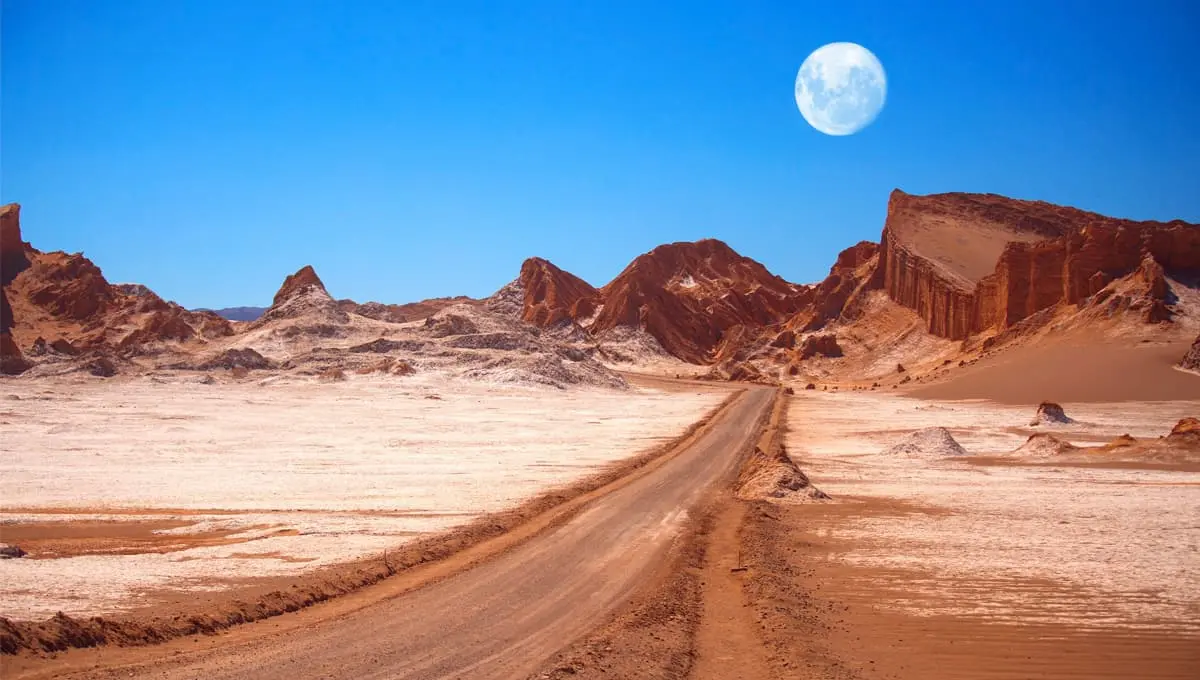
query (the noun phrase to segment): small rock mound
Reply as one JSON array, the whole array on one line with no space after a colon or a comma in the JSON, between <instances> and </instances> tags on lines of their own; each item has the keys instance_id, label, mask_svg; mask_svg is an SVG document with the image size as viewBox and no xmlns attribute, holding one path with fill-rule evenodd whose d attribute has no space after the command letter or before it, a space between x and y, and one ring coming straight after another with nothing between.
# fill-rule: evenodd
<instances>
[{"instance_id":1,"label":"small rock mound","mask_svg":"<svg viewBox=\"0 0 1200 680\"><path fill-rule=\"evenodd\" d=\"M410 343L389 340L382 337L373 341L350 347L348 351L352 353L369 353L386 354L393 351L404 349L410 349Z\"/></svg>"},{"instance_id":2,"label":"small rock mound","mask_svg":"<svg viewBox=\"0 0 1200 680\"><path fill-rule=\"evenodd\" d=\"M231 369L239 367L252 370L259 370L272 368L272 362L251 348L235 348L229 349L197 366L198 370Z\"/></svg>"},{"instance_id":3,"label":"small rock mound","mask_svg":"<svg viewBox=\"0 0 1200 680\"><path fill-rule=\"evenodd\" d=\"M452 336L474 334L479 332L478 326L470 319L461 315L450 313L444 313L426 319L424 327L434 339Z\"/></svg>"},{"instance_id":4,"label":"small rock mound","mask_svg":"<svg viewBox=\"0 0 1200 680\"><path fill-rule=\"evenodd\" d=\"M783 447L779 447L774 453L768 453L757 447L751 457L744 466L737 485L737 496L744 500L768 499L787 502L805 502L830 499L828 495L812 485L810 479L790 458Z\"/></svg>"},{"instance_id":5,"label":"small rock mound","mask_svg":"<svg viewBox=\"0 0 1200 680\"><path fill-rule=\"evenodd\" d=\"M0 544L0 559L13 559L23 557L27 555L26 551L15 545L5 544Z\"/></svg>"},{"instance_id":6,"label":"small rock mound","mask_svg":"<svg viewBox=\"0 0 1200 680\"><path fill-rule=\"evenodd\" d=\"M415 367L408 361L401 359L384 358L373 366L368 366L357 369L355 373L362 375L374 373L379 373L400 376L413 375L416 371Z\"/></svg>"},{"instance_id":7,"label":"small rock mound","mask_svg":"<svg viewBox=\"0 0 1200 680\"><path fill-rule=\"evenodd\" d=\"M111 358L106 356L97 356L83 363L83 368L89 372L93 376L106 378L115 376L118 372L115 364Z\"/></svg>"},{"instance_id":8,"label":"small rock mound","mask_svg":"<svg viewBox=\"0 0 1200 680\"><path fill-rule=\"evenodd\" d=\"M1038 407L1034 419L1030 422L1030 426L1049 425L1068 424L1076 422L1066 415L1061 405L1053 402L1042 402Z\"/></svg>"},{"instance_id":9,"label":"small rock mound","mask_svg":"<svg viewBox=\"0 0 1200 680\"><path fill-rule=\"evenodd\" d=\"M321 371L318 375L318 379L324 382L339 382L347 380L343 369L337 367L333 367Z\"/></svg>"},{"instance_id":10,"label":"small rock mound","mask_svg":"<svg viewBox=\"0 0 1200 680\"><path fill-rule=\"evenodd\" d=\"M945 427L930 427L911 433L884 451L884 455L899 457L916 458L938 458L942 457L967 455L966 450L957 442Z\"/></svg>"},{"instance_id":11,"label":"small rock mound","mask_svg":"<svg viewBox=\"0 0 1200 680\"><path fill-rule=\"evenodd\" d=\"M1036 433L1030 436L1025 443L1013 452L1015 455L1034 457L1046 457L1079 451L1079 447L1047 433Z\"/></svg>"},{"instance_id":12,"label":"small rock mound","mask_svg":"<svg viewBox=\"0 0 1200 680\"><path fill-rule=\"evenodd\" d=\"M1200 439L1200 419L1192 417L1185 417L1179 421L1170 432L1169 437L1174 438L1187 438Z\"/></svg>"}]
</instances>

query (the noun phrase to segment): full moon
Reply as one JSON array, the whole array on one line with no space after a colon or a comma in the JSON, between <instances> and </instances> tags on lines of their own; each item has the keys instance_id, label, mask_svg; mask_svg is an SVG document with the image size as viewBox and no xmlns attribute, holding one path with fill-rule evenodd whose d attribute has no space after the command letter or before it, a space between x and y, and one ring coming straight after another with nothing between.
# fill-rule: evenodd
<instances>
[{"instance_id":1,"label":"full moon","mask_svg":"<svg viewBox=\"0 0 1200 680\"><path fill-rule=\"evenodd\" d=\"M838 42L824 45L810 54L800 67L795 83L795 100L802 115L811 126L827 135L842 136L856 133L874 121L884 106L887 86L885 73L881 63L872 52L855 43Z\"/></svg>"}]
</instances>

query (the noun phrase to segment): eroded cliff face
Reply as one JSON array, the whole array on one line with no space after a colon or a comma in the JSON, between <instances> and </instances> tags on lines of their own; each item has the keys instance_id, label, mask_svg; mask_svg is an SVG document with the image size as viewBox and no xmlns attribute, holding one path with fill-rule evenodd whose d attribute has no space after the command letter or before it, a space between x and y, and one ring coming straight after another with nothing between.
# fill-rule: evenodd
<instances>
[{"instance_id":1,"label":"eroded cliff face","mask_svg":"<svg viewBox=\"0 0 1200 680\"><path fill-rule=\"evenodd\" d=\"M821 329L831 322L844 316L853 316L855 312L855 300L869 290L879 288L883 281L879 264L881 251L879 244L863 241L842 251L839 255L826 278L811 290L811 295L802 309L784 324L787 330L801 333Z\"/></svg>"},{"instance_id":2,"label":"eroded cliff face","mask_svg":"<svg viewBox=\"0 0 1200 680\"><path fill-rule=\"evenodd\" d=\"M884 286L892 300L915 311L926 321L929 332L942 338L961 339L980 332L1005 329L1038 312L1061 303L1079 304L1112 283L1142 269L1147 258L1168 273L1188 274L1200 272L1200 227L1182 222L1133 222L1039 202L1022 201L990 195L954 194L911 196L898 191L893 193L881 245ZM1150 290L1164 304L1169 293L1164 281Z\"/></svg>"},{"instance_id":3,"label":"eroded cliff face","mask_svg":"<svg viewBox=\"0 0 1200 680\"><path fill-rule=\"evenodd\" d=\"M0 209L0 263L3 267L4 328L3 353L7 367L29 364L15 358L32 350L41 351L46 347L76 350L119 351L136 354L164 342L185 341L194 338L212 338L232 334L232 329L227 321L212 313L189 311L174 303L165 301L144 286L113 285L106 280L99 267L80 253L41 252L22 241L19 205L11 204Z\"/></svg>"},{"instance_id":4,"label":"eroded cliff face","mask_svg":"<svg viewBox=\"0 0 1200 680\"><path fill-rule=\"evenodd\" d=\"M581 279L563 270L543 258L528 258L522 266L518 281L523 292L523 303L522 318L527 322L543 327L547 327L567 321L581 320L590 317L595 310L600 291Z\"/></svg>"}]
</instances>

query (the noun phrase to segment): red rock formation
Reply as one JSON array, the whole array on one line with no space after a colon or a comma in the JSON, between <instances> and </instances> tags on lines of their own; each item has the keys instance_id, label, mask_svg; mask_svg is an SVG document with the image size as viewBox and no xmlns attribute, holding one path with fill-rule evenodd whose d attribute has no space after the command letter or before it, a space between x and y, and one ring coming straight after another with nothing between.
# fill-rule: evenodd
<instances>
[{"instance_id":1,"label":"red rock formation","mask_svg":"<svg viewBox=\"0 0 1200 680\"><path fill-rule=\"evenodd\" d=\"M0 287L0 374L13 375L21 373L31 367L30 363L26 360L14 341L11 334L11 328L13 324L13 313L4 290Z\"/></svg>"},{"instance_id":2,"label":"red rock formation","mask_svg":"<svg viewBox=\"0 0 1200 680\"><path fill-rule=\"evenodd\" d=\"M1185 417L1177 422L1171 431L1169 436L1189 436L1200 437L1200 419L1193 417Z\"/></svg>"},{"instance_id":3,"label":"red rock formation","mask_svg":"<svg viewBox=\"0 0 1200 680\"><path fill-rule=\"evenodd\" d=\"M1200 372L1200 335L1198 335L1188 351L1182 359L1179 366L1187 370Z\"/></svg>"},{"instance_id":4,"label":"red rock formation","mask_svg":"<svg viewBox=\"0 0 1200 680\"><path fill-rule=\"evenodd\" d=\"M1153 278L1154 266L1142 264L1147 256L1167 271L1200 272L1200 227L1182 222L1133 222L1040 202L1015 200L993 195L959 194L912 196L897 191L892 194L881 246L883 251L883 284L892 300L917 312L926 322L930 333L957 340L988 329L1005 329L1039 311L1061 303L1078 304L1116 278L1127 276L1141 267ZM1151 287L1165 298L1165 278Z\"/></svg>"},{"instance_id":5,"label":"red rock formation","mask_svg":"<svg viewBox=\"0 0 1200 680\"><path fill-rule=\"evenodd\" d=\"M724 361L738 353L742 342L797 313L811 297L810 287L793 285L767 271L760 263L740 255L718 240L666 244L638 257L613 280L599 290L539 257L525 261L519 278L487 301L489 306L521 315L525 320L544 327L567 321L583 322L589 332L596 335L618 327L638 327L653 336L667 352L687 362L702 364Z\"/></svg>"},{"instance_id":6,"label":"red rock formation","mask_svg":"<svg viewBox=\"0 0 1200 680\"><path fill-rule=\"evenodd\" d=\"M840 253L828 276L811 290L811 298L801 311L787 322L787 328L802 332L819 330L832 321L842 316L854 299L868 290L880 288L883 279L879 274L879 245L868 241L862 241Z\"/></svg>"},{"instance_id":7,"label":"red rock formation","mask_svg":"<svg viewBox=\"0 0 1200 680\"><path fill-rule=\"evenodd\" d=\"M273 305L251 324L251 328L258 328L285 319L303 319L311 332L328 332L332 327L349 322L348 313L330 296L312 266L306 265L293 274L286 277L273 299Z\"/></svg>"},{"instance_id":8,"label":"red rock formation","mask_svg":"<svg viewBox=\"0 0 1200 680\"><path fill-rule=\"evenodd\" d=\"M0 209L0 223L3 227L4 294L6 302L6 326L13 348L30 347L38 337L52 346L62 342L83 350L115 346L136 354L147 343L186 340L195 336L214 337L233 333L229 323L212 313L191 312L176 304L164 301L147 288L136 284L110 285L96 265L83 255L59 252L43 253L20 241L19 207L14 204ZM13 255L12 247L20 243L19 259ZM14 270L11 265L18 260L21 266Z\"/></svg>"},{"instance_id":9,"label":"red rock formation","mask_svg":"<svg viewBox=\"0 0 1200 680\"><path fill-rule=\"evenodd\" d=\"M20 208L19 204L11 203L0 207L0 285L7 285L22 271L29 265L26 253L26 246L22 239L19 218Z\"/></svg>"},{"instance_id":10,"label":"red rock formation","mask_svg":"<svg viewBox=\"0 0 1200 680\"><path fill-rule=\"evenodd\" d=\"M279 306L284 302L314 288L326 293L325 286L311 265L306 265L299 270L286 278L274 297L272 306Z\"/></svg>"},{"instance_id":11,"label":"red rock formation","mask_svg":"<svg viewBox=\"0 0 1200 680\"><path fill-rule=\"evenodd\" d=\"M548 261L537 257L527 259L522 266L518 280L523 292L524 309L522 317L525 321L543 327L551 326L565 321L583 319L592 315L596 307L599 291L581 279L557 267Z\"/></svg>"},{"instance_id":12,"label":"red rock formation","mask_svg":"<svg viewBox=\"0 0 1200 680\"><path fill-rule=\"evenodd\" d=\"M638 326L654 336L668 352L685 361L701 364L713 361L713 353L726 331L738 325L759 330L794 315L812 295L808 288L791 284L772 274L758 262L742 256L720 241L709 239L690 243L676 243L660 246L636 259L600 292L602 308L589 329L594 334L620 326Z\"/></svg>"}]
</instances>

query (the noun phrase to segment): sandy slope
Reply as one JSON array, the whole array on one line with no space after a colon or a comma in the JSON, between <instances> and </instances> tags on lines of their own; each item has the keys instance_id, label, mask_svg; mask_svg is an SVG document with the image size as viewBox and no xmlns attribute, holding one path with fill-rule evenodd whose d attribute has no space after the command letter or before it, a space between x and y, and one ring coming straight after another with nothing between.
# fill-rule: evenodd
<instances>
[{"instance_id":1,"label":"sandy slope","mask_svg":"<svg viewBox=\"0 0 1200 680\"><path fill-rule=\"evenodd\" d=\"M1012 348L996 356L983 359L973 366L959 369L946 381L912 390L911 396L932 399L989 399L1005 403L1035 403L1042 400L1104 402L1133 400L1158 401L1200 399L1200 376L1178 370L1174 366L1188 350L1191 341L1133 343L1128 341L1073 337L1066 340Z\"/></svg>"}]
</instances>

